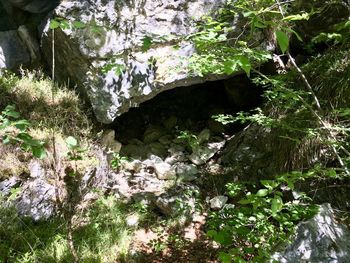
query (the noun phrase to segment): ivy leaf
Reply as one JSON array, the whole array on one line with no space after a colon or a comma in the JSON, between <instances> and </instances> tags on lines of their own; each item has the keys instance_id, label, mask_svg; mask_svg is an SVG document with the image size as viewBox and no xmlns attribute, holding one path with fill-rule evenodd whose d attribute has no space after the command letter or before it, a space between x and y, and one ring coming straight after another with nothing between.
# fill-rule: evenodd
<instances>
[{"instance_id":1,"label":"ivy leaf","mask_svg":"<svg viewBox=\"0 0 350 263\"><path fill-rule=\"evenodd\" d=\"M277 31L275 32L278 44L283 54L284 53L287 51L289 45L289 41L288 37L286 33L281 31Z\"/></svg>"},{"instance_id":2,"label":"ivy leaf","mask_svg":"<svg viewBox=\"0 0 350 263\"><path fill-rule=\"evenodd\" d=\"M49 24L50 29L55 29L59 27L60 25L60 23L56 20L54 19L50 21L50 26Z\"/></svg>"},{"instance_id":3,"label":"ivy leaf","mask_svg":"<svg viewBox=\"0 0 350 263\"><path fill-rule=\"evenodd\" d=\"M276 216L278 212L282 210L283 206L283 201L280 196L278 196L276 195L272 201L271 205L272 215L272 216Z\"/></svg>"}]
</instances>

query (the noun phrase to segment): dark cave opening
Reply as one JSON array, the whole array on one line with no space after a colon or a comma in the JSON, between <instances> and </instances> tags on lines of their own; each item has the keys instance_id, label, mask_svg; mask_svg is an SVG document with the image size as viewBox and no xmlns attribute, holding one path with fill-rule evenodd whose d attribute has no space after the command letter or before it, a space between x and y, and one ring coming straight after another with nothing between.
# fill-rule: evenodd
<instances>
[{"instance_id":1,"label":"dark cave opening","mask_svg":"<svg viewBox=\"0 0 350 263\"><path fill-rule=\"evenodd\" d=\"M188 130L194 133L197 133L206 128L210 129L211 133L215 135L232 134L242 129L244 125L238 124L233 124L225 126L213 120L212 116L219 114L234 114L240 111L248 111L260 105L262 101L262 88L253 84L247 76L242 74L226 80L211 81L191 86L183 87L178 87L171 90L164 91L153 98L141 104L137 108L133 108L116 119L111 126L116 132L116 137L120 142L125 143L134 138L142 140L142 137L148 126L167 127L170 134L179 130ZM173 121L173 125L169 124Z\"/></svg>"}]
</instances>

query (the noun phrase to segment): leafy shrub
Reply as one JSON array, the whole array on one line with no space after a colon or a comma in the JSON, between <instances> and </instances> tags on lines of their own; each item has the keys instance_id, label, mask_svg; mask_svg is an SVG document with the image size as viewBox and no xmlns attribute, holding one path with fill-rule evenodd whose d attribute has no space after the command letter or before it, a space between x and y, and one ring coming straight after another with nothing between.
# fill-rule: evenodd
<instances>
[{"instance_id":1,"label":"leafy shrub","mask_svg":"<svg viewBox=\"0 0 350 263\"><path fill-rule=\"evenodd\" d=\"M302 220L311 216L317 211L317 207L309 204L309 198L302 193L296 193L294 189L294 185L297 180L307 177L300 173L290 173L282 176L275 180L262 180L259 184L227 183L227 193L233 202L220 211L211 213L209 217L207 235L212 238L222 246L219 255L220 260L225 263L230 262L266 262L276 247L281 243L285 242L293 231L297 223Z\"/></svg>"}]
</instances>

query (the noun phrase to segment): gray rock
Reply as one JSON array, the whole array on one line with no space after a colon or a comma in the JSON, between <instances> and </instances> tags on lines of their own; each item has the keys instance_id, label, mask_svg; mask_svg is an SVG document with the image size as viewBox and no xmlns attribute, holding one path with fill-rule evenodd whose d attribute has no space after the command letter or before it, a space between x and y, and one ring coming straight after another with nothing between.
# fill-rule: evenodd
<instances>
[{"instance_id":1,"label":"gray rock","mask_svg":"<svg viewBox=\"0 0 350 263\"><path fill-rule=\"evenodd\" d=\"M165 180L172 180L176 179L176 173L175 168L170 165L170 164L163 162L161 163L155 163L154 166L158 179Z\"/></svg>"},{"instance_id":2,"label":"gray rock","mask_svg":"<svg viewBox=\"0 0 350 263\"><path fill-rule=\"evenodd\" d=\"M193 149L193 151L189 158L195 165L200 165L204 164L209 160L221 149L222 149L225 144L224 140L223 142L215 143L210 143L206 146L199 146Z\"/></svg>"},{"instance_id":3,"label":"gray rock","mask_svg":"<svg viewBox=\"0 0 350 263\"><path fill-rule=\"evenodd\" d=\"M292 243L287 246L283 252L276 252L272 257L271 261L276 260L281 263L314 262L344 263L349 262L350 254L350 232L347 227L336 220L334 212L329 204L323 204L316 215L308 221L300 223L297 228L295 237L293 237Z\"/></svg>"},{"instance_id":4,"label":"gray rock","mask_svg":"<svg viewBox=\"0 0 350 263\"><path fill-rule=\"evenodd\" d=\"M146 145L140 144L142 145L129 144L127 145L123 145L120 152L123 156L127 156L132 158L135 159L143 159L147 157L149 150L149 149Z\"/></svg>"},{"instance_id":5,"label":"gray rock","mask_svg":"<svg viewBox=\"0 0 350 263\"><path fill-rule=\"evenodd\" d=\"M159 138L159 142L163 144L164 145L169 146L167 145L171 144L171 142L172 136L168 135L165 135Z\"/></svg>"},{"instance_id":6,"label":"gray rock","mask_svg":"<svg viewBox=\"0 0 350 263\"><path fill-rule=\"evenodd\" d=\"M149 156L149 160L153 163L155 164L158 163L163 163L163 162L162 158L158 157L160 156L154 155L153 154Z\"/></svg>"},{"instance_id":7,"label":"gray rock","mask_svg":"<svg viewBox=\"0 0 350 263\"><path fill-rule=\"evenodd\" d=\"M169 147L168 152L171 154L180 154L184 152L185 150L185 148L181 145L173 143L170 145L170 149Z\"/></svg>"},{"instance_id":8,"label":"gray rock","mask_svg":"<svg viewBox=\"0 0 350 263\"><path fill-rule=\"evenodd\" d=\"M32 160L31 160L28 166L30 173L30 177L35 178L43 178L45 175L45 169L41 166L40 162L34 159Z\"/></svg>"},{"instance_id":9,"label":"gray rock","mask_svg":"<svg viewBox=\"0 0 350 263\"><path fill-rule=\"evenodd\" d=\"M65 82L69 79L71 84L79 86L81 92L89 98L97 118L104 123L111 123L116 117L141 103L150 99L163 91L181 86L186 86L226 77L213 75L204 77L195 76L188 71L186 59L190 57L195 51L194 45L183 38L197 31L196 20L217 10L227 1L223 0L211 1L206 0L150 1L137 1L132 4L126 1L102 0L90 1L80 0L63 1L54 11L54 16L65 18L69 21L79 21L85 24L84 28L56 29L56 50L62 50L56 60L56 77ZM51 64L51 39L52 35L47 23L42 38L42 45L47 61ZM148 50L143 44L151 41L151 45ZM232 26L240 32L240 26ZM172 48L175 42L179 48ZM172 121L167 127L174 126Z\"/></svg>"},{"instance_id":10,"label":"gray rock","mask_svg":"<svg viewBox=\"0 0 350 263\"><path fill-rule=\"evenodd\" d=\"M31 59L30 53L28 51L26 45L22 41L19 35L17 30L8 31L0 32L0 68L14 69L17 68L21 65L30 63Z\"/></svg>"},{"instance_id":11,"label":"gray rock","mask_svg":"<svg viewBox=\"0 0 350 263\"><path fill-rule=\"evenodd\" d=\"M161 195L156 199L155 204L162 212L165 215L171 217L176 217L180 215L186 215L190 219L189 215L193 214L196 209L196 198L198 197L199 189L194 186L180 185L176 186L178 187L172 189Z\"/></svg>"},{"instance_id":12,"label":"gray rock","mask_svg":"<svg viewBox=\"0 0 350 263\"><path fill-rule=\"evenodd\" d=\"M122 173L118 173L118 174L113 173L110 177L109 183L110 187L113 191L115 191L122 197L129 198L130 196L130 191L129 178Z\"/></svg>"},{"instance_id":13,"label":"gray rock","mask_svg":"<svg viewBox=\"0 0 350 263\"><path fill-rule=\"evenodd\" d=\"M225 205L228 200L228 197L224 196L217 196L209 200L211 209L215 210L219 210Z\"/></svg>"},{"instance_id":14,"label":"gray rock","mask_svg":"<svg viewBox=\"0 0 350 263\"><path fill-rule=\"evenodd\" d=\"M201 144L208 141L210 137L210 131L209 129L205 129L201 131L197 137L199 144Z\"/></svg>"},{"instance_id":15,"label":"gray rock","mask_svg":"<svg viewBox=\"0 0 350 263\"><path fill-rule=\"evenodd\" d=\"M126 218L126 222L127 226L132 227L136 227L139 223L139 215L137 214L130 214L132 215L128 215Z\"/></svg>"},{"instance_id":16,"label":"gray rock","mask_svg":"<svg viewBox=\"0 0 350 263\"><path fill-rule=\"evenodd\" d=\"M294 143L287 139L281 138L277 130L259 126L254 124L248 126L241 132L235 135L228 143L223 152L222 158L222 162L225 166L229 166L233 170L229 173L234 175L243 180L251 180L253 181L271 177L271 176L285 172L286 163L288 163L292 154L300 155L298 148L294 146ZM293 169L300 169L297 167L293 167ZM281 153L288 152L288 155ZM306 165L312 165L310 162Z\"/></svg>"},{"instance_id":17,"label":"gray rock","mask_svg":"<svg viewBox=\"0 0 350 263\"><path fill-rule=\"evenodd\" d=\"M55 197L55 187L47 182L43 179L39 178L32 181L28 181L22 186L22 190L16 202L16 208L19 214L23 216L28 216L32 218L37 221L40 220L44 220L50 218L54 214L56 206Z\"/></svg>"},{"instance_id":18,"label":"gray rock","mask_svg":"<svg viewBox=\"0 0 350 263\"><path fill-rule=\"evenodd\" d=\"M167 153L167 149L166 148L162 143L158 142L154 142L150 144L149 143L149 147L152 154L162 157L162 158L166 157Z\"/></svg>"},{"instance_id":19,"label":"gray rock","mask_svg":"<svg viewBox=\"0 0 350 263\"><path fill-rule=\"evenodd\" d=\"M158 141L158 139L164 135L165 133L165 131L160 127L153 126L149 126L146 130L144 134L144 140L143 140L145 144L147 144Z\"/></svg>"},{"instance_id":20,"label":"gray rock","mask_svg":"<svg viewBox=\"0 0 350 263\"><path fill-rule=\"evenodd\" d=\"M170 148L169 147L168 151L170 155L170 156L165 159L165 162L170 164L173 165L177 163L178 162L184 162L186 161L186 157L184 152L185 150L182 146L174 144L172 144Z\"/></svg>"},{"instance_id":21,"label":"gray rock","mask_svg":"<svg viewBox=\"0 0 350 263\"><path fill-rule=\"evenodd\" d=\"M12 188L18 187L20 185L21 181L22 180L18 177L15 176L11 177L10 178L0 182L0 194L4 196L6 196L10 194Z\"/></svg>"},{"instance_id":22,"label":"gray rock","mask_svg":"<svg viewBox=\"0 0 350 263\"><path fill-rule=\"evenodd\" d=\"M192 181L196 179L199 172L196 166L192 164L190 164L180 163L176 165L176 172L180 180L185 181Z\"/></svg>"},{"instance_id":23,"label":"gray rock","mask_svg":"<svg viewBox=\"0 0 350 263\"><path fill-rule=\"evenodd\" d=\"M140 172L143 166L142 162L139 160L134 160L130 162L127 161L123 162L122 163L122 169L129 171L136 172L136 173Z\"/></svg>"},{"instance_id":24,"label":"gray rock","mask_svg":"<svg viewBox=\"0 0 350 263\"><path fill-rule=\"evenodd\" d=\"M101 143L104 149L108 152L110 152L119 153L122 147L122 144L115 139L115 130L106 130L102 135L101 139Z\"/></svg>"}]
</instances>

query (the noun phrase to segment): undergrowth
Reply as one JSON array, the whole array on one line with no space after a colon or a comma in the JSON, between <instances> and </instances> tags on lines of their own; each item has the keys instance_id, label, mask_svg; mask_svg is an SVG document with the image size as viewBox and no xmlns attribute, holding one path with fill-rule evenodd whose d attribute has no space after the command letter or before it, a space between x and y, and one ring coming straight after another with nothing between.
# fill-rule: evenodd
<instances>
[{"instance_id":1,"label":"undergrowth","mask_svg":"<svg viewBox=\"0 0 350 263\"><path fill-rule=\"evenodd\" d=\"M67 234L64 220L60 218L53 218L47 221L35 222L28 218L20 217L17 213L15 208L10 206L3 198L0 201L1 206L0 213L0 262L14 262L29 263L36 262L45 263L54 262L67 263L73 260L67 244L66 238ZM84 220L80 220L75 222L73 237L81 262L116 262L116 260L123 261L128 255L128 250L134 229L126 225L126 218L131 212L127 205L120 202L115 197L101 197L88 210L84 212Z\"/></svg>"}]
</instances>

